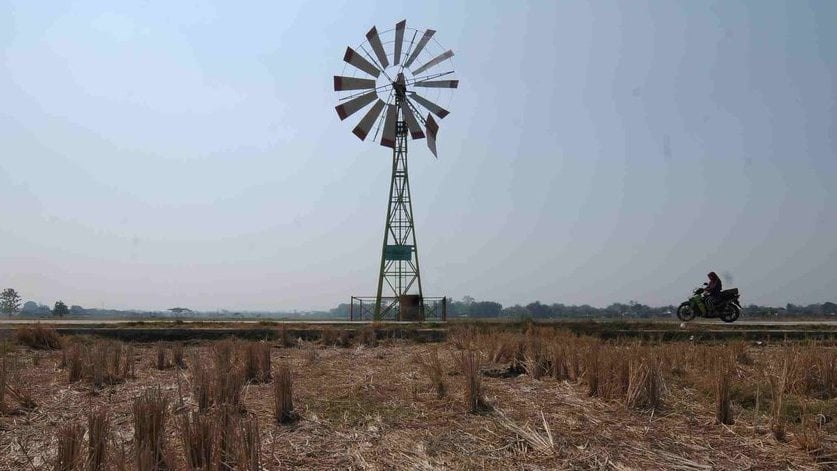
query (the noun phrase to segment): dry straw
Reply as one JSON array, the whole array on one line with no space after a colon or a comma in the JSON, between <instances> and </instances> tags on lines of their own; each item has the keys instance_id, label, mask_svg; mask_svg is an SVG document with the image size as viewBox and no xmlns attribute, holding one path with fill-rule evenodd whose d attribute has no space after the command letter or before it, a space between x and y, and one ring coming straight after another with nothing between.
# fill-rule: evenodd
<instances>
[{"instance_id":1,"label":"dry straw","mask_svg":"<svg viewBox=\"0 0 837 471\"><path fill-rule=\"evenodd\" d=\"M483 395L481 375L481 359L478 353L471 351L460 353L459 360L465 383L464 392L464 398L466 406L469 412L473 413L477 413L491 409Z\"/></svg>"},{"instance_id":2,"label":"dry straw","mask_svg":"<svg viewBox=\"0 0 837 471\"><path fill-rule=\"evenodd\" d=\"M158 387L144 391L134 402L133 406L134 440L137 452L137 461L149 466L154 470L164 464L165 432L169 402Z\"/></svg>"},{"instance_id":3,"label":"dry straw","mask_svg":"<svg viewBox=\"0 0 837 471\"><path fill-rule=\"evenodd\" d=\"M716 372L715 390L716 406L716 422L720 424L729 425L735 424L731 408L731 380L734 370L733 362L725 355L719 362ZM737 357L739 354L733 353Z\"/></svg>"},{"instance_id":4,"label":"dry straw","mask_svg":"<svg viewBox=\"0 0 837 471\"><path fill-rule=\"evenodd\" d=\"M292 377L290 369L287 363L283 363L279 366L273 390L274 394L274 417L276 422L284 424L292 422L297 419L293 404L293 396Z\"/></svg>"},{"instance_id":5,"label":"dry straw","mask_svg":"<svg viewBox=\"0 0 837 471\"><path fill-rule=\"evenodd\" d=\"M103 410L97 410L87 414L88 437L87 470L92 471L97 471L105 469L105 465L107 454L109 429L110 425L108 414Z\"/></svg>"},{"instance_id":6,"label":"dry straw","mask_svg":"<svg viewBox=\"0 0 837 471\"><path fill-rule=\"evenodd\" d=\"M75 471L81 465L81 452L84 433L84 429L81 425L73 423L61 427L58 431L57 441L58 441L54 465L55 471Z\"/></svg>"}]
</instances>

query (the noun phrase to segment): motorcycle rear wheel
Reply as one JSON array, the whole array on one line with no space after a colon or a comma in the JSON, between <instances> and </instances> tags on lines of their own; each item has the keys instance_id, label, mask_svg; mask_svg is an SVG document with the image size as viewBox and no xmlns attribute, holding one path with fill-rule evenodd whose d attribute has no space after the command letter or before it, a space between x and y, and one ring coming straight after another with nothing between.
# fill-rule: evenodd
<instances>
[{"instance_id":1,"label":"motorcycle rear wheel","mask_svg":"<svg viewBox=\"0 0 837 471\"><path fill-rule=\"evenodd\" d=\"M686 322L692 320L696 317L696 313L689 302L683 302L678 308L676 312L677 317L682 321Z\"/></svg>"},{"instance_id":2,"label":"motorcycle rear wheel","mask_svg":"<svg viewBox=\"0 0 837 471\"><path fill-rule=\"evenodd\" d=\"M740 308L734 304L730 304L725 307L723 312L721 314L721 318L724 322L731 323L735 321L739 318L740 314Z\"/></svg>"}]
</instances>

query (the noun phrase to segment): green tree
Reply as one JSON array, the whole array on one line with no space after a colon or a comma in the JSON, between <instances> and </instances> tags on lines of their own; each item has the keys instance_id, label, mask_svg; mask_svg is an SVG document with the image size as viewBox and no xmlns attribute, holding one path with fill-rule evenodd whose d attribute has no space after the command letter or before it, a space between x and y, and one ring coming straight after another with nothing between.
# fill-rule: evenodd
<instances>
[{"instance_id":1,"label":"green tree","mask_svg":"<svg viewBox=\"0 0 837 471\"><path fill-rule=\"evenodd\" d=\"M0 312L6 313L9 317L13 314L19 311L21 299L20 295L12 288L7 288L0 293Z\"/></svg>"},{"instance_id":2,"label":"green tree","mask_svg":"<svg viewBox=\"0 0 837 471\"><path fill-rule=\"evenodd\" d=\"M66 304L60 300L55 303L52 313L54 316L63 317L69 313L69 309Z\"/></svg>"}]
</instances>

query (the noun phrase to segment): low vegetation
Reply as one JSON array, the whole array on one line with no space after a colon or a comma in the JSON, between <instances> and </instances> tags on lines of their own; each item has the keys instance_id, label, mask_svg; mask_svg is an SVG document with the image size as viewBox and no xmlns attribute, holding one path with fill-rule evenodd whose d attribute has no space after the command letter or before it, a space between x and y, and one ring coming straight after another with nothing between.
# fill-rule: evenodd
<instances>
[{"instance_id":1,"label":"low vegetation","mask_svg":"<svg viewBox=\"0 0 837 471\"><path fill-rule=\"evenodd\" d=\"M61 338L54 328L41 325L38 321L33 325L20 327L15 332L15 338L18 343L34 349L43 350L56 350L62 348Z\"/></svg>"},{"instance_id":2,"label":"low vegetation","mask_svg":"<svg viewBox=\"0 0 837 471\"><path fill-rule=\"evenodd\" d=\"M739 341L731 343L654 342L619 339L606 341L553 328L524 323L507 327L453 326L446 343L422 344L381 336L373 325L349 331L328 327L310 341L294 338L280 327L275 341L220 340L208 342L132 344L94 338L37 334L15 335L16 343L0 347L0 446L11 469L109 470L114 469L209 469L362 468L596 468L603 467L649 469L665 466L697 470L709 466L727 469L760 468L828 469L837 459L835 448L837 401L837 349L828 343L788 342L768 345ZM47 343L22 339L53 338ZM61 350L44 349L51 342Z\"/></svg>"}]
</instances>

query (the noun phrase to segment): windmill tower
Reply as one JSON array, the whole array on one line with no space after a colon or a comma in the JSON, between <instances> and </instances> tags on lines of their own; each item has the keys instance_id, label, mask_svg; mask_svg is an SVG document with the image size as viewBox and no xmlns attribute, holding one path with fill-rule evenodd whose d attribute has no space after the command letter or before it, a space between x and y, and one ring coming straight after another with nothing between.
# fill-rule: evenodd
<instances>
[{"instance_id":1,"label":"windmill tower","mask_svg":"<svg viewBox=\"0 0 837 471\"><path fill-rule=\"evenodd\" d=\"M407 28L405 20L396 24L395 28L380 34L373 26L366 35L366 40L356 49L346 47L344 75L334 76L334 90L340 93L340 104L335 108L341 121L368 107L353 129L353 133L362 141L370 136L381 145L392 149L392 169L377 288L374 304L374 318L378 320L397 310L400 321L405 303L423 308L423 294L408 172L408 135L413 139L425 139L431 152L437 157L436 140L439 127L433 116L443 119L449 112L438 104L443 94L449 95L458 85L458 80L453 79L452 51L443 49L434 38L435 30L421 31ZM436 96L427 98L431 91Z\"/></svg>"}]
</instances>

